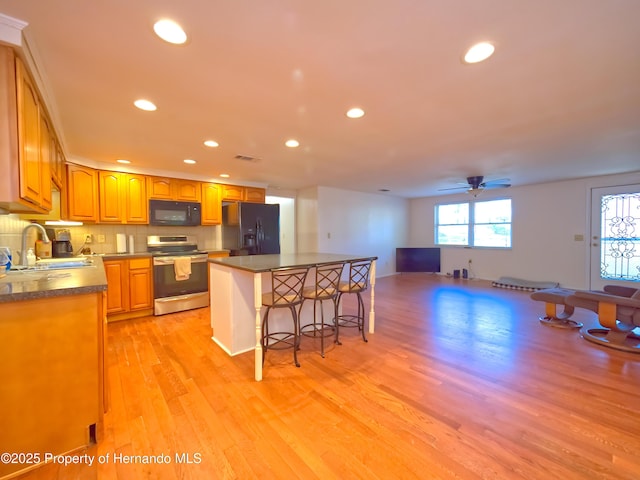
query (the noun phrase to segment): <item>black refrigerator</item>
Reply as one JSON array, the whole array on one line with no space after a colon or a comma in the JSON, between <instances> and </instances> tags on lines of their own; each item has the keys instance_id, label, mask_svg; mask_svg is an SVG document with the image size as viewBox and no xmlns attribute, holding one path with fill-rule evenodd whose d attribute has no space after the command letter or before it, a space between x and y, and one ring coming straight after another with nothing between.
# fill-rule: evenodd
<instances>
[{"instance_id":1,"label":"black refrigerator","mask_svg":"<svg viewBox=\"0 0 640 480\"><path fill-rule=\"evenodd\" d=\"M229 250L231 256L243 255L280 254L279 231L279 204L265 204L242 202L233 202L222 206L222 238L223 248Z\"/></svg>"}]
</instances>

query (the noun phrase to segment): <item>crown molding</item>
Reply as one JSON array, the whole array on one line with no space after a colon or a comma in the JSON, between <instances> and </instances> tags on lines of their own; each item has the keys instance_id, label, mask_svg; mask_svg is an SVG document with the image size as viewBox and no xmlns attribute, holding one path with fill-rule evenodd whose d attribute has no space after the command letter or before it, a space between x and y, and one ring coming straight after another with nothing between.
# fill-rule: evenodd
<instances>
[{"instance_id":1,"label":"crown molding","mask_svg":"<svg viewBox=\"0 0 640 480\"><path fill-rule=\"evenodd\" d=\"M22 35L22 31L28 24L28 23L0 13L0 42L6 43L15 46L21 47L23 42Z\"/></svg>"}]
</instances>

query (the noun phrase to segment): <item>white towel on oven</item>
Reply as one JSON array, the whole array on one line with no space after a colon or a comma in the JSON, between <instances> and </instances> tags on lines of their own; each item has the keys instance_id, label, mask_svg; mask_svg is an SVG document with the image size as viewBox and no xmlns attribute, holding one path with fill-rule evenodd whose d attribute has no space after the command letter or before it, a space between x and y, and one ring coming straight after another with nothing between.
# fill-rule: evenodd
<instances>
[{"instance_id":1,"label":"white towel on oven","mask_svg":"<svg viewBox=\"0 0 640 480\"><path fill-rule=\"evenodd\" d=\"M181 281L189 279L191 272L191 259L188 255L183 257L178 257L174 258L174 265L175 277L176 281Z\"/></svg>"}]
</instances>

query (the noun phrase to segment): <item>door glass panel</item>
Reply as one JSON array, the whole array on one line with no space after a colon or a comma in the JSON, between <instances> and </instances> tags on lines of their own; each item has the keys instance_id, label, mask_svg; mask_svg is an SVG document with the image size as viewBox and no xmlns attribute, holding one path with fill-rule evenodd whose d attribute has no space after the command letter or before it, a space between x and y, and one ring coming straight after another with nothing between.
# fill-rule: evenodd
<instances>
[{"instance_id":1,"label":"door glass panel","mask_svg":"<svg viewBox=\"0 0 640 480\"><path fill-rule=\"evenodd\" d=\"M601 278L611 280L640 281L640 192L608 195L601 196L601 233L600 274Z\"/></svg>"}]
</instances>

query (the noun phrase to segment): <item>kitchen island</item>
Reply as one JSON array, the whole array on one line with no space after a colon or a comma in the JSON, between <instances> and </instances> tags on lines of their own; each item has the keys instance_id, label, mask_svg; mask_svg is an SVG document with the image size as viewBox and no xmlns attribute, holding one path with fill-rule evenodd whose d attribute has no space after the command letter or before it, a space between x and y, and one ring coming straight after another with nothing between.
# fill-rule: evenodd
<instances>
[{"instance_id":1,"label":"kitchen island","mask_svg":"<svg viewBox=\"0 0 640 480\"><path fill-rule=\"evenodd\" d=\"M327 264L360 260L373 260L370 275L370 289L369 333L374 333L375 325L374 296L376 257L339 254L310 253L278 254L243 256L209 259L210 279L210 304L211 326L213 330L212 340L231 356L253 350L255 354L255 380L262 381L262 348L260 344L262 315L262 295L270 285L270 273L274 270L287 267L314 267ZM307 277L307 284L313 284L312 270Z\"/></svg>"},{"instance_id":2,"label":"kitchen island","mask_svg":"<svg viewBox=\"0 0 640 480\"><path fill-rule=\"evenodd\" d=\"M104 306L104 297L107 286L102 260L98 256L80 268L30 269L10 272L0 280L0 404L0 451L23 456L0 464L0 478L10 477L37 466L46 460L46 454L61 454L77 451L96 441L106 404L105 374L105 351L106 329Z\"/></svg>"}]
</instances>

